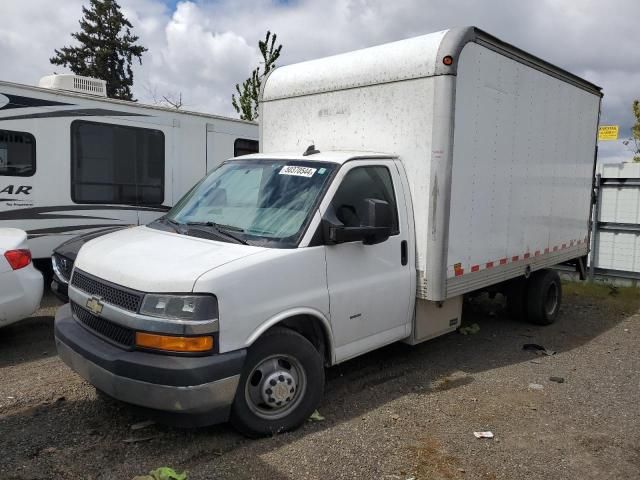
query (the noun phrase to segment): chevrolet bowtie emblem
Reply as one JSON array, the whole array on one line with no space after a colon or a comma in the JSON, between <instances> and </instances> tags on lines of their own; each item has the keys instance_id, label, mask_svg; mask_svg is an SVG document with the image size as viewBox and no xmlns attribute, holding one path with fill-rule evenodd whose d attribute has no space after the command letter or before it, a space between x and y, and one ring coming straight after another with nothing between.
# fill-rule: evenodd
<instances>
[{"instance_id":1,"label":"chevrolet bowtie emblem","mask_svg":"<svg viewBox=\"0 0 640 480\"><path fill-rule=\"evenodd\" d=\"M87 299L86 305L87 309L91 311L92 313L96 315L100 315L102 311L103 307L103 305L100 301L100 299L95 297L91 297L88 301Z\"/></svg>"}]
</instances>

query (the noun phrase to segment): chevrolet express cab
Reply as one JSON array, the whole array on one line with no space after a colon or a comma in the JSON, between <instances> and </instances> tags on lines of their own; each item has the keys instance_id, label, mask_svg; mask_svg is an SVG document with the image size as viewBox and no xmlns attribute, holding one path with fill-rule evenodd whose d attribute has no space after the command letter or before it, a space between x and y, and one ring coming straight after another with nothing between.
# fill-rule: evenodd
<instances>
[{"instance_id":1,"label":"chevrolet express cab","mask_svg":"<svg viewBox=\"0 0 640 480\"><path fill-rule=\"evenodd\" d=\"M267 79L261 92L260 139L262 153L231 159L207 175L162 218L147 225L116 232L85 243L77 256L68 290L70 302L56 313L55 334L59 357L100 391L123 401L180 416L185 424L230 421L246 435L263 435L296 428L313 412L322 398L325 368L399 340L414 344L455 330L460 325L463 295L480 291L503 292L514 315L544 325L557 319L562 296L558 275L548 267L569 262L580 268L588 252L592 181L601 90L592 84L470 26L440 32L395 43L276 69Z\"/></svg>"}]
</instances>

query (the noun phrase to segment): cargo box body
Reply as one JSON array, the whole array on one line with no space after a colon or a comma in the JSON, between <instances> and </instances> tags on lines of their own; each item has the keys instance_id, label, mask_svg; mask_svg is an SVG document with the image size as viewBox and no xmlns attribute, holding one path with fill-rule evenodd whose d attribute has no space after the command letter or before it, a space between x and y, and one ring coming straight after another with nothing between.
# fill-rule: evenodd
<instances>
[{"instance_id":1,"label":"cargo box body","mask_svg":"<svg viewBox=\"0 0 640 480\"><path fill-rule=\"evenodd\" d=\"M260 131L261 152L303 151L310 143L320 150L352 150L388 153L399 157L405 167L412 198L416 237L417 298L439 301L525 274L525 269L536 270L587 254L592 183L601 92L598 87L471 27L439 32L402 41L277 69L268 77L262 93Z\"/></svg>"}]
</instances>

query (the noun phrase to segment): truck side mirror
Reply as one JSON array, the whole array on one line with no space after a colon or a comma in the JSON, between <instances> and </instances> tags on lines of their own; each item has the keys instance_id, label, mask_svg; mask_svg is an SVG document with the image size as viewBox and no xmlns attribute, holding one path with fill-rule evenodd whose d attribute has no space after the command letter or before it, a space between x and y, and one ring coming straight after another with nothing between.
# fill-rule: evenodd
<instances>
[{"instance_id":1,"label":"truck side mirror","mask_svg":"<svg viewBox=\"0 0 640 480\"><path fill-rule=\"evenodd\" d=\"M346 226L332 213L327 215L322 221L322 225L325 243L330 244L336 244L357 241L362 241L366 246L383 242L388 239L391 233L392 219L392 212L389 203L383 200L368 198L364 200L364 207L361 211L364 218L360 218L360 226Z\"/></svg>"},{"instance_id":2,"label":"truck side mirror","mask_svg":"<svg viewBox=\"0 0 640 480\"><path fill-rule=\"evenodd\" d=\"M387 226L391 231L392 223L392 211L389 202L379 199L368 198L364 200L364 207L365 217L363 220L363 226L376 227L382 228Z\"/></svg>"}]
</instances>

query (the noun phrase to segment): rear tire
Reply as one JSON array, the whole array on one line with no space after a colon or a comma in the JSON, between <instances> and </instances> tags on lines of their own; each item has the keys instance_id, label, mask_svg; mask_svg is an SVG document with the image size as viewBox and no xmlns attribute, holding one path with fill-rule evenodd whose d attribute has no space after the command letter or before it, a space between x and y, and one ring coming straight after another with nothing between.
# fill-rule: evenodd
<instances>
[{"instance_id":1,"label":"rear tire","mask_svg":"<svg viewBox=\"0 0 640 480\"><path fill-rule=\"evenodd\" d=\"M550 270L541 270L532 274L527 290L526 308L527 312L528 320L532 323L540 325L549 325L555 322L558 316L561 304L562 296L562 290L560 278L557 272Z\"/></svg>"},{"instance_id":2,"label":"rear tire","mask_svg":"<svg viewBox=\"0 0 640 480\"><path fill-rule=\"evenodd\" d=\"M324 369L322 357L310 341L295 331L284 328L275 328L265 334L250 347L231 411L230 421L237 430L249 437L259 437L292 430L302 425L318 406L324 390Z\"/></svg>"}]
</instances>

